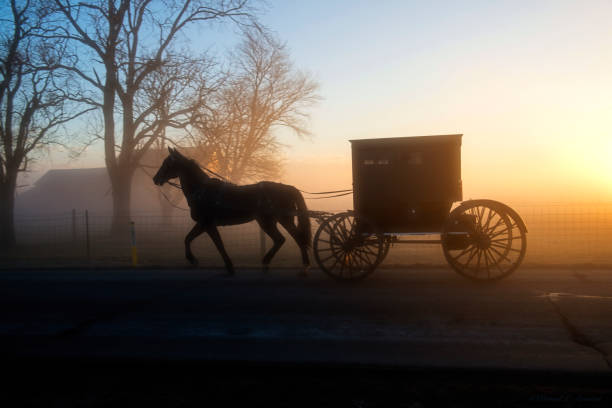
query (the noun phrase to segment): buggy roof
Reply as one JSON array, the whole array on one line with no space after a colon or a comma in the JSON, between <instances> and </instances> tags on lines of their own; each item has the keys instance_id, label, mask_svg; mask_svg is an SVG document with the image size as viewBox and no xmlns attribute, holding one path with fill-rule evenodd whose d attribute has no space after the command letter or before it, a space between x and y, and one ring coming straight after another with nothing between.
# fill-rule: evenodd
<instances>
[{"instance_id":1,"label":"buggy roof","mask_svg":"<svg viewBox=\"0 0 612 408\"><path fill-rule=\"evenodd\" d=\"M448 134L446 135L437 135L415 136L384 138L362 139L350 140L351 143L355 145L368 146L366 145L375 146L379 146L391 144L417 143L438 142L455 140L460 139L464 135L460 134Z\"/></svg>"}]
</instances>

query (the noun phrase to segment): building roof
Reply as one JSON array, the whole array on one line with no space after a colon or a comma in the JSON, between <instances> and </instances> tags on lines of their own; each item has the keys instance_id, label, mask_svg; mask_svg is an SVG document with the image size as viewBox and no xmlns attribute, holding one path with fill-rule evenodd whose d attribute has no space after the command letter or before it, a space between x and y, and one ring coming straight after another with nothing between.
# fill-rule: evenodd
<instances>
[{"instance_id":1,"label":"building roof","mask_svg":"<svg viewBox=\"0 0 612 408\"><path fill-rule=\"evenodd\" d=\"M20 215L39 215L67 213L73 209L82 210L86 209L93 213L100 214L112 214L112 194L110 182L106 168L82 168L80 169L56 169L50 170L37 180L32 188L17 195L16 199L15 214ZM159 212L160 208L158 194L150 176L139 170L134 174L132 190L132 212Z\"/></svg>"}]
</instances>

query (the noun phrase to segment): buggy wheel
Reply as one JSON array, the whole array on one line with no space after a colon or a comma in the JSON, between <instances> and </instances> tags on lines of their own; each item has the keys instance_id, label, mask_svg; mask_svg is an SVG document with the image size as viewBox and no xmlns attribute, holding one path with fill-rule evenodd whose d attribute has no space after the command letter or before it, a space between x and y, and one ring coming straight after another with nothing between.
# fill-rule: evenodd
<instances>
[{"instance_id":1,"label":"buggy wheel","mask_svg":"<svg viewBox=\"0 0 612 408\"><path fill-rule=\"evenodd\" d=\"M381 253L380 263L381 263L386 259L390 249L391 249L391 245L392 239L391 237L385 236L383 239L384 241L382 255Z\"/></svg>"},{"instance_id":2,"label":"buggy wheel","mask_svg":"<svg viewBox=\"0 0 612 408\"><path fill-rule=\"evenodd\" d=\"M315 258L320 268L331 277L340 280L361 280L374 271L383 258L385 244L383 235L377 232L374 226L362 217L356 217L353 212L345 212L329 217L319 228L314 236L313 250Z\"/></svg>"},{"instance_id":3,"label":"buggy wheel","mask_svg":"<svg viewBox=\"0 0 612 408\"><path fill-rule=\"evenodd\" d=\"M505 205L491 200L474 200L463 203L450 213L442 237L442 246L445 257L451 267L460 274L471 279L482 281L498 280L507 276L517 269L526 254L526 229L518 214Z\"/></svg>"},{"instance_id":4,"label":"buggy wheel","mask_svg":"<svg viewBox=\"0 0 612 408\"><path fill-rule=\"evenodd\" d=\"M385 237L384 242L383 252L382 253L380 262L382 263L388 254L389 251L391 246L391 240L389 237Z\"/></svg>"}]
</instances>

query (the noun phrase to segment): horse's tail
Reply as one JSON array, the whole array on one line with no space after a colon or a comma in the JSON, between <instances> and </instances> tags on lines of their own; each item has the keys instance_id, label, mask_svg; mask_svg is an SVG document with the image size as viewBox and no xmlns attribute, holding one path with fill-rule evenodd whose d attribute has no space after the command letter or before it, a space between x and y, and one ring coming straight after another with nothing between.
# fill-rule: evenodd
<instances>
[{"instance_id":1,"label":"horse's tail","mask_svg":"<svg viewBox=\"0 0 612 408\"><path fill-rule=\"evenodd\" d=\"M297 208L297 212L298 222L297 227L299 240L301 241L297 243L301 246L306 246L308 249L311 245L312 239L312 234L310 218L306 204L304 198L299 190L295 189L294 197L294 201Z\"/></svg>"}]
</instances>

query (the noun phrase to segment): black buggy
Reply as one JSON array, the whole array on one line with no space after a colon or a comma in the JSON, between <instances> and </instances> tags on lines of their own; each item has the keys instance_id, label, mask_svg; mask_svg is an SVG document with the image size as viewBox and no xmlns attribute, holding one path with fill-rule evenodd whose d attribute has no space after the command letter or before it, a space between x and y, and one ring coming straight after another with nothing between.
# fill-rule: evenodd
<instances>
[{"instance_id":1,"label":"black buggy","mask_svg":"<svg viewBox=\"0 0 612 408\"><path fill-rule=\"evenodd\" d=\"M385 258L391 245L397 243L426 244L439 243L450 266L463 276L477 280L497 280L509 275L521 264L526 252L526 226L518 214L504 203L486 199L464 201L450 211L454 203L462 200L461 161L461 135L447 135L352 140L352 159L354 210L340 213L324 218L314 237L313 247L315 258L321 269L331 276L341 280L361 279L373 272ZM439 235L440 239L417 239L428 235Z\"/></svg>"}]
</instances>

